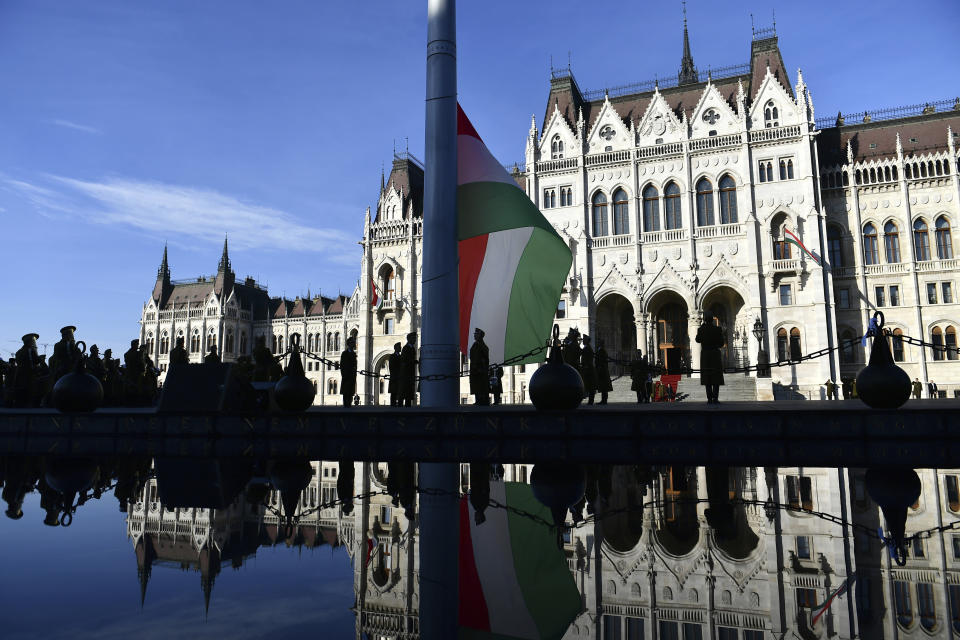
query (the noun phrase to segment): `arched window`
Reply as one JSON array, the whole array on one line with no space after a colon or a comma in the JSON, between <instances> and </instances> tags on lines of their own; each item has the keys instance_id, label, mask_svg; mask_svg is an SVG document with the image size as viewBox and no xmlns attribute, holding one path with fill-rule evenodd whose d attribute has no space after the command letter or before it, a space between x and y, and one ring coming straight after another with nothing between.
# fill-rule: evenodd
<instances>
[{"instance_id":1,"label":"arched window","mask_svg":"<svg viewBox=\"0 0 960 640\"><path fill-rule=\"evenodd\" d=\"M889 182L891 179L891 170L889 166L885 167L884 168L884 177L885 181Z\"/></svg>"},{"instance_id":2,"label":"arched window","mask_svg":"<svg viewBox=\"0 0 960 640\"><path fill-rule=\"evenodd\" d=\"M802 358L801 341L800 331L796 326L790 330L790 360L797 361Z\"/></svg>"},{"instance_id":3,"label":"arched window","mask_svg":"<svg viewBox=\"0 0 960 640\"><path fill-rule=\"evenodd\" d=\"M659 195L658 191L654 186L650 185L645 188L643 192L643 230L646 232L659 231L660 227L659 214Z\"/></svg>"},{"instance_id":4,"label":"arched window","mask_svg":"<svg viewBox=\"0 0 960 640\"><path fill-rule=\"evenodd\" d=\"M787 179L787 175L786 160L779 160L779 180L783 180Z\"/></svg>"},{"instance_id":5,"label":"arched window","mask_svg":"<svg viewBox=\"0 0 960 640\"><path fill-rule=\"evenodd\" d=\"M870 181L871 183L875 183L877 179L876 171L875 168L871 168L870 171Z\"/></svg>"},{"instance_id":6,"label":"arched window","mask_svg":"<svg viewBox=\"0 0 960 640\"><path fill-rule=\"evenodd\" d=\"M732 177L728 175L724 175L719 182L720 214L720 224L732 224L738 222L736 184Z\"/></svg>"},{"instance_id":7,"label":"arched window","mask_svg":"<svg viewBox=\"0 0 960 640\"><path fill-rule=\"evenodd\" d=\"M161 333L160 344L160 354L168 354L170 347L169 334L165 331Z\"/></svg>"},{"instance_id":8,"label":"arched window","mask_svg":"<svg viewBox=\"0 0 960 640\"><path fill-rule=\"evenodd\" d=\"M931 259L927 223L921 218L915 221L913 226L914 234L915 259L918 261L928 261Z\"/></svg>"},{"instance_id":9,"label":"arched window","mask_svg":"<svg viewBox=\"0 0 960 640\"><path fill-rule=\"evenodd\" d=\"M614 235L621 235L629 233L629 215L628 198L626 192L622 189L618 189L614 193L613 197L614 205Z\"/></svg>"},{"instance_id":10,"label":"arched window","mask_svg":"<svg viewBox=\"0 0 960 640\"><path fill-rule=\"evenodd\" d=\"M277 353L283 353L284 349L284 336L280 335L278 336L277 337Z\"/></svg>"},{"instance_id":11,"label":"arched window","mask_svg":"<svg viewBox=\"0 0 960 640\"><path fill-rule=\"evenodd\" d=\"M849 178L848 174L845 170L841 175L842 179L842 185L845 186L849 186Z\"/></svg>"},{"instance_id":12,"label":"arched window","mask_svg":"<svg viewBox=\"0 0 960 640\"><path fill-rule=\"evenodd\" d=\"M232 354L234 351L234 343L235 345L234 337L234 333L232 329L228 329L225 339L224 352Z\"/></svg>"},{"instance_id":13,"label":"arched window","mask_svg":"<svg viewBox=\"0 0 960 640\"><path fill-rule=\"evenodd\" d=\"M940 160L939 159L935 161L936 175L942 175L942 165Z\"/></svg>"},{"instance_id":14,"label":"arched window","mask_svg":"<svg viewBox=\"0 0 960 640\"><path fill-rule=\"evenodd\" d=\"M764 108L764 122L766 128L775 127L779 126L779 121L778 108L773 100L767 102Z\"/></svg>"},{"instance_id":15,"label":"arched window","mask_svg":"<svg viewBox=\"0 0 960 640\"><path fill-rule=\"evenodd\" d=\"M945 359L945 354L943 348L944 344L943 333L939 327L934 327L931 333L931 341L934 346L932 349L933 360L937 361L941 361Z\"/></svg>"},{"instance_id":16,"label":"arched window","mask_svg":"<svg viewBox=\"0 0 960 640\"><path fill-rule=\"evenodd\" d=\"M208 333L207 342L207 351L209 351L211 347L216 347L217 335L215 329L211 328Z\"/></svg>"},{"instance_id":17,"label":"arched window","mask_svg":"<svg viewBox=\"0 0 960 640\"><path fill-rule=\"evenodd\" d=\"M948 326L945 331L945 345L947 349L946 354L946 360L958 360L957 345L957 338L956 329L952 326Z\"/></svg>"},{"instance_id":18,"label":"arched window","mask_svg":"<svg viewBox=\"0 0 960 640\"><path fill-rule=\"evenodd\" d=\"M551 144L551 159L562 159L564 156L564 147L563 142L559 135L555 135L552 139Z\"/></svg>"},{"instance_id":19,"label":"arched window","mask_svg":"<svg viewBox=\"0 0 960 640\"><path fill-rule=\"evenodd\" d=\"M897 179L898 181L898 173L897 166L894 165L892 168L892 180L896 181Z\"/></svg>"},{"instance_id":20,"label":"arched window","mask_svg":"<svg viewBox=\"0 0 960 640\"><path fill-rule=\"evenodd\" d=\"M884 227L884 236L885 254L886 262L891 263L897 263L901 262L901 257L899 243L899 231L897 225L892 221L888 221Z\"/></svg>"},{"instance_id":21,"label":"arched window","mask_svg":"<svg viewBox=\"0 0 960 640\"><path fill-rule=\"evenodd\" d=\"M945 175L950 175L950 161L948 160L944 160L943 163L943 170Z\"/></svg>"},{"instance_id":22,"label":"arched window","mask_svg":"<svg viewBox=\"0 0 960 640\"><path fill-rule=\"evenodd\" d=\"M913 621L913 616L910 592L910 583L898 580L894 581L895 601L895 607L898 624L905 628L910 626Z\"/></svg>"},{"instance_id":23,"label":"arched window","mask_svg":"<svg viewBox=\"0 0 960 640\"><path fill-rule=\"evenodd\" d=\"M941 216L937 218L935 225L935 234L938 258L943 259L951 259L953 256L951 235L949 222L945 216Z\"/></svg>"},{"instance_id":24,"label":"arched window","mask_svg":"<svg viewBox=\"0 0 960 640\"><path fill-rule=\"evenodd\" d=\"M900 328L893 330L893 334L891 337L891 345L893 357L896 362L903 362L905 358L903 332Z\"/></svg>"},{"instance_id":25,"label":"arched window","mask_svg":"<svg viewBox=\"0 0 960 640\"><path fill-rule=\"evenodd\" d=\"M696 183L696 194L697 222L698 226L712 226L715 224L713 204L713 196L712 185L708 179L702 178Z\"/></svg>"},{"instance_id":26,"label":"arched window","mask_svg":"<svg viewBox=\"0 0 960 640\"><path fill-rule=\"evenodd\" d=\"M198 329L194 329L194 330L191 336L190 345L190 353L198 353L200 350L200 334Z\"/></svg>"},{"instance_id":27,"label":"arched window","mask_svg":"<svg viewBox=\"0 0 960 640\"><path fill-rule=\"evenodd\" d=\"M385 302L386 301L394 300L395 296L395 289L396 285L395 272L391 267L387 267L383 272L382 289Z\"/></svg>"},{"instance_id":28,"label":"arched window","mask_svg":"<svg viewBox=\"0 0 960 640\"><path fill-rule=\"evenodd\" d=\"M665 189L665 229L669 230L682 228L682 223L680 197L680 189L675 182L670 182Z\"/></svg>"},{"instance_id":29,"label":"arched window","mask_svg":"<svg viewBox=\"0 0 960 640\"><path fill-rule=\"evenodd\" d=\"M148 332L145 343L147 348L147 353L152 356L154 349L154 336L152 332Z\"/></svg>"},{"instance_id":30,"label":"arched window","mask_svg":"<svg viewBox=\"0 0 960 640\"><path fill-rule=\"evenodd\" d=\"M334 337L334 347L335 351L341 351L342 347L341 346L341 337L339 332L335 332Z\"/></svg>"},{"instance_id":31,"label":"arched window","mask_svg":"<svg viewBox=\"0 0 960 640\"><path fill-rule=\"evenodd\" d=\"M592 197L592 236L599 237L608 235L607 216L607 199L604 193L598 192Z\"/></svg>"},{"instance_id":32,"label":"arched window","mask_svg":"<svg viewBox=\"0 0 960 640\"><path fill-rule=\"evenodd\" d=\"M239 352L241 355L245 355L248 353L247 340L247 335L245 331L241 331L240 335L239 344Z\"/></svg>"},{"instance_id":33,"label":"arched window","mask_svg":"<svg viewBox=\"0 0 960 640\"><path fill-rule=\"evenodd\" d=\"M841 364L847 364L856 362L856 357L855 346L853 343L853 334L851 330L847 329L842 332L840 338L841 338L840 361Z\"/></svg>"},{"instance_id":34,"label":"arched window","mask_svg":"<svg viewBox=\"0 0 960 640\"><path fill-rule=\"evenodd\" d=\"M827 240L828 254L830 262L830 267L833 269L839 268L843 266L842 249L842 233L841 229L831 224L827 229Z\"/></svg>"},{"instance_id":35,"label":"arched window","mask_svg":"<svg viewBox=\"0 0 960 640\"><path fill-rule=\"evenodd\" d=\"M868 265L878 264L878 247L877 232L875 226L871 223L867 223L863 228L863 237L864 263Z\"/></svg>"},{"instance_id":36,"label":"arched window","mask_svg":"<svg viewBox=\"0 0 960 640\"><path fill-rule=\"evenodd\" d=\"M792 159L787 159L787 179L794 179L794 164Z\"/></svg>"},{"instance_id":37,"label":"arched window","mask_svg":"<svg viewBox=\"0 0 960 640\"><path fill-rule=\"evenodd\" d=\"M916 584L917 588L918 612L920 619L921 626L927 631L931 631L935 628L937 620L936 615L934 593L932 584L928 582L921 582Z\"/></svg>"},{"instance_id":38,"label":"arched window","mask_svg":"<svg viewBox=\"0 0 960 640\"><path fill-rule=\"evenodd\" d=\"M928 161L927 164L927 171L928 169L927 175L932 178L935 174L934 164L933 161Z\"/></svg>"},{"instance_id":39,"label":"arched window","mask_svg":"<svg viewBox=\"0 0 960 640\"><path fill-rule=\"evenodd\" d=\"M780 328L777 332L777 352L778 362L789 360L789 338L787 330L784 328Z\"/></svg>"}]
</instances>

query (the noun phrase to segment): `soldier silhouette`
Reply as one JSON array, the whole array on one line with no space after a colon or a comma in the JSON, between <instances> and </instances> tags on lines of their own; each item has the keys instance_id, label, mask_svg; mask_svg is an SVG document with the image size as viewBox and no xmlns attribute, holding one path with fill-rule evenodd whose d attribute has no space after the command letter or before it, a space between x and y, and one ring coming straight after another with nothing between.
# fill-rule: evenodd
<instances>
[{"instance_id":1,"label":"soldier silhouette","mask_svg":"<svg viewBox=\"0 0 960 640\"><path fill-rule=\"evenodd\" d=\"M581 371L581 350L579 344L580 334L576 328L571 328L568 333L563 342L562 353L564 362L573 367L580 373Z\"/></svg>"},{"instance_id":2,"label":"soldier silhouette","mask_svg":"<svg viewBox=\"0 0 960 640\"><path fill-rule=\"evenodd\" d=\"M389 355L388 359L389 373L388 390L390 397L390 406L401 406L400 386L402 378L401 342L394 343L394 352Z\"/></svg>"},{"instance_id":3,"label":"soldier silhouette","mask_svg":"<svg viewBox=\"0 0 960 640\"><path fill-rule=\"evenodd\" d=\"M489 395L490 387L489 374L489 349L483 340L485 333L479 328L475 328L474 335L475 342L470 349L470 391L475 397L475 405L488 406L490 402Z\"/></svg>"},{"instance_id":4,"label":"soldier silhouette","mask_svg":"<svg viewBox=\"0 0 960 640\"><path fill-rule=\"evenodd\" d=\"M719 386L724 385L722 356L720 350L725 342L722 329L713 322L714 318L708 311L704 316L703 322L697 332L696 341L702 345L700 365L701 384L706 387L707 403L718 404Z\"/></svg>"},{"instance_id":5,"label":"soldier silhouette","mask_svg":"<svg viewBox=\"0 0 960 640\"><path fill-rule=\"evenodd\" d=\"M401 394L401 406L412 406L416 395L417 349L416 345L417 337L417 332L412 332L407 335L407 341L401 352L401 368L402 372L400 392Z\"/></svg>"},{"instance_id":6,"label":"soldier silhouette","mask_svg":"<svg viewBox=\"0 0 960 640\"><path fill-rule=\"evenodd\" d=\"M61 339L54 346L54 351L49 363L52 381L54 383L61 377L73 371L75 367L79 354L77 350L74 334L76 330L76 326L66 326L60 329Z\"/></svg>"},{"instance_id":7,"label":"soldier silhouette","mask_svg":"<svg viewBox=\"0 0 960 640\"><path fill-rule=\"evenodd\" d=\"M594 404L594 398L597 388L597 378L595 364L595 354L591 344L591 339L589 335L584 334L582 338L583 342L583 347L580 353L580 366L581 376L584 384L585 394L588 399L588 405Z\"/></svg>"},{"instance_id":8,"label":"soldier silhouette","mask_svg":"<svg viewBox=\"0 0 960 640\"><path fill-rule=\"evenodd\" d=\"M170 365L177 364L189 364L189 357L186 349L184 345L184 339L182 336L178 336L174 347L170 352L169 360Z\"/></svg>"},{"instance_id":9,"label":"soldier silhouette","mask_svg":"<svg viewBox=\"0 0 960 640\"><path fill-rule=\"evenodd\" d=\"M339 366L341 374L341 385L340 389L343 399L343 406L352 406L356 391L357 371L357 356L355 352L355 338L351 336L346 341L346 349L341 353Z\"/></svg>"},{"instance_id":10,"label":"soldier silhouette","mask_svg":"<svg viewBox=\"0 0 960 640\"><path fill-rule=\"evenodd\" d=\"M600 404L605 405L608 401L608 394L613 388L609 368L608 355L603 340L599 338L597 346L595 361L597 391L601 394L601 399Z\"/></svg>"},{"instance_id":11,"label":"soldier silhouette","mask_svg":"<svg viewBox=\"0 0 960 640\"><path fill-rule=\"evenodd\" d=\"M636 392L637 398L637 402L643 404L650 402L651 389L650 378L650 368L647 359L643 356L642 351L638 349L635 357L630 366L631 389Z\"/></svg>"},{"instance_id":12,"label":"soldier silhouette","mask_svg":"<svg viewBox=\"0 0 960 640\"><path fill-rule=\"evenodd\" d=\"M491 391L493 395L493 403L497 405L501 404L501 398L503 391L502 379L504 375L504 369L498 365L495 369L494 375L490 377L491 383Z\"/></svg>"},{"instance_id":13,"label":"soldier silhouette","mask_svg":"<svg viewBox=\"0 0 960 640\"><path fill-rule=\"evenodd\" d=\"M39 364L39 357L37 351L37 340L40 336L34 332L22 336L23 345L15 354L17 369L14 392L14 405L20 408L37 406L38 402L36 395Z\"/></svg>"},{"instance_id":14,"label":"soldier silhouette","mask_svg":"<svg viewBox=\"0 0 960 640\"><path fill-rule=\"evenodd\" d=\"M87 372L103 382L106 371L104 363L99 354L99 347L94 343L90 348L88 356L85 365Z\"/></svg>"},{"instance_id":15,"label":"soldier silhouette","mask_svg":"<svg viewBox=\"0 0 960 640\"><path fill-rule=\"evenodd\" d=\"M206 356L204 358L204 364L216 364L221 363L221 359L218 353L215 345L211 345Z\"/></svg>"}]
</instances>

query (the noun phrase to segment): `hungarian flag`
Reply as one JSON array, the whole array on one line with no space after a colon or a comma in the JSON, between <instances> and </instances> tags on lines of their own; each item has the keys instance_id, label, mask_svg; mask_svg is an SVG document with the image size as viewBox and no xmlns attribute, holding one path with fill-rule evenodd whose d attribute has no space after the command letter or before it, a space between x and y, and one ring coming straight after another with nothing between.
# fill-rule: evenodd
<instances>
[{"instance_id":1,"label":"hungarian flag","mask_svg":"<svg viewBox=\"0 0 960 640\"><path fill-rule=\"evenodd\" d=\"M458 181L457 200L459 255L459 320L460 350L467 355L474 328L484 330L491 363L497 363L518 356L544 344L548 337L563 285L573 261L569 247L509 174L493 157L458 104ZM515 363L538 362L545 358L542 353Z\"/></svg>"},{"instance_id":2,"label":"hungarian flag","mask_svg":"<svg viewBox=\"0 0 960 640\"><path fill-rule=\"evenodd\" d=\"M375 280L371 277L371 307L377 307L379 301L378 290Z\"/></svg>"},{"instance_id":3,"label":"hungarian flag","mask_svg":"<svg viewBox=\"0 0 960 640\"><path fill-rule=\"evenodd\" d=\"M533 514L546 522L553 521L549 509L536 500L529 484L492 481L490 485L490 499L512 509L489 507L485 510L486 521L479 525L475 524L474 509L465 495L460 503L459 582L459 640L560 639L582 609L581 598L563 552L557 547L555 530L544 523L517 513L514 509Z\"/></svg>"},{"instance_id":4,"label":"hungarian flag","mask_svg":"<svg viewBox=\"0 0 960 640\"><path fill-rule=\"evenodd\" d=\"M785 242L796 245L801 250L811 257L816 264L820 265L820 259L815 254L808 250L794 233L788 229L784 228L784 234Z\"/></svg>"},{"instance_id":5,"label":"hungarian flag","mask_svg":"<svg viewBox=\"0 0 960 640\"><path fill-rule=\"evenodd\" d=\"M856 578L855 574L851 574L822 604L818 605L811 610L811 624L816 625L818 621L829 609L835 599L846 594L850 586Z\"/></svg>"}]
</instances>

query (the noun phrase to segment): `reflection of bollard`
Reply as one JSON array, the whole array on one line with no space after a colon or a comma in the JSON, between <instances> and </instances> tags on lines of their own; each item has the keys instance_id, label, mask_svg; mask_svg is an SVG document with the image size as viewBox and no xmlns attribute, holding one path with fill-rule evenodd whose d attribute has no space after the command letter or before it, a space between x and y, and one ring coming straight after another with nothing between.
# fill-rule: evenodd
<instances>
[{"instance_id":1,"label":"reflection of bollard","mask_svg":"<svg viewBox=\"0 0 960 640\"><path fill-rule=\"evenodd\" d=\"M531 401L538 410L572 410L579 406L585 394L583 381L577 370L563 361L559 337L559 326L554 324L553 333L553 342L547 362L536 370L530 380L529 392Z\"/></svg>"},{"instance_id":2,"label":"reflection of bollard","mask_svg":"<svg viewBox=\"0 0 960 640\"><path fill-rule=\"evenodd\" d=\"M92 412L102 403L104 394L102 385L96 377L86 372L85 364L86 360L85 352L87 347L83 341L77 341L77 348L78 354L76 366L73 372L63 375L55 384L52 391L52 400L57 409L62 412Z\"/></svg>"},{"instance_id":3,"label":"reflection of bollard","mask_svg":"<svg viewBox=\"0 0 960 640\"><path fill-rule=\"evenodd\" d=\"M865 480L867 490L872 499L880 506L888 529L894 544L895 553L894 558L898 565L902 566L906 564L907 555L905 527L908 510L919 498L921 491L921 482L916 472L909 468L871 468L866 471Z\"/></svg>"},{"instance_id":4,"label":"reflection of bollard","mask_svg":"<svg viewBox=\"0 0 960 640\"><path fill-rule=\"evenodd\" d=\"M62 515L59 522L63 526L69 526L72 522L73 514L76 510L75 500L78 494L83 492L92 487L99 477L99 468L95 460L87 458L59 458L48 461L44 478L48 486L61 495L62 503Z\"/></svg>"},{"instance_id":5,"label":"reflection of bollard","mask_svg":"<svg viewBox=\"0 0 960 640\"><path fill-rule=\"evenodd\" d=\"M533 493L537 500L549 508L553 517L554 523L557 528L557 545L562 547L562 532L565 527L565 519L568 508L578 503L584 495L586 482L585 472L582 466L578 464L539 463L535 465L531 475L531 485Z\"/></svg>"},{"instance_id":6,"label":"reflection of bollard","mask_svg":"<svg viewBox=\"0 0 960 640\"><path fill-rule=\"evenodd\" d=\"M895 364L890 352L887 337L883 331L884 317L882 312L876 310L870 324L868 335L873 336L872 349L869 362L865 368L861 370L856 379L856 388L859 398L871 408L886 409L898 408L908 400L911 390L911 384L908 374Z\"/></svg>"},{"instance_id":7,"label":"reflection of bollard","mask_svg":"<svg viewBox=\"0 0 960 640\"><path fill-rule=\"evenodd\" d=\"M277 404L283 411L294 412L301 412L312 406L316 392L311 381L306 377L300 356L299 337L295 334L290 338L291 348L290 360L284 376L275 384L275 400Z\"/></svg>"},{"instance_id":8,"label":"reflection of bollard","mask_svg":"<svg viewBox=\"0 0 960 640\"><path fill-rule=\"evenodd\" d=\"M294 459L275 461L270 474L270 481L279 491L286 523L286 537L292 537L294 529L294 517L296 508L302 493L309 483L313 476L313 468L309 461Z\"/></svg>"}]
</instances>

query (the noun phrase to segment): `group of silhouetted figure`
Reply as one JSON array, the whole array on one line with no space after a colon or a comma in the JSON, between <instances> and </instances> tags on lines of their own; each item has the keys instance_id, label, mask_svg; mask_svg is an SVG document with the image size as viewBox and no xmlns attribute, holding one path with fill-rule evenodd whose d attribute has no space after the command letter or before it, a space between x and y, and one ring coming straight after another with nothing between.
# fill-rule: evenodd
<instances>
[{"instance_id":1,"label":"group of silhouetted figure","mask_svg":"<svg viewBox=\"0 0 960 640\"><path fill-rule=\"evenodd\" d=\"M140 345L138 340L132 340L122 359L113 358L112 349L107 349L101 354L97 344L91 345L88 352L79 346L75 337L76 327L67 325L61 329L61 339L55 344L53 353L48 362L46 354L39 354L37 346L38 334L29 333L21 337L23 344L7 362L0 361L0 406L21 408L52 407L52 392L58 380L81 369L99 380L104 390L103 406L149 406L155 403L159 371L151 358L146 345Z\"/></svg>"}]
</instances>

